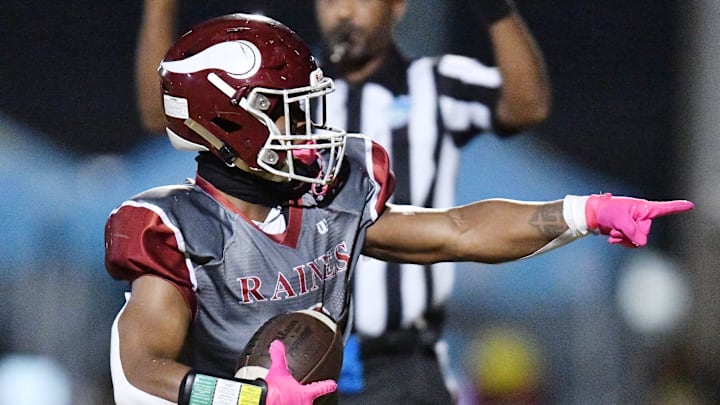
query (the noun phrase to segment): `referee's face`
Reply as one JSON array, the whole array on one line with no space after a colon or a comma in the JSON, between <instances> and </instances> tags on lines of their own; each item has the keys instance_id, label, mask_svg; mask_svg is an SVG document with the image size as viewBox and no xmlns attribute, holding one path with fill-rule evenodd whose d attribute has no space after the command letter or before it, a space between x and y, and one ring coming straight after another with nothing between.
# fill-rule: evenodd
<instances>
[{"instance_id":1,"label":"referee's face","mask_svg":"<svg viewBox=\"0 0 720 405\"><path fill-rule=\"evenodd\" d=\"M392 42L392 32L394 24L402 17L405 7L405 0L316 0L315 4L317 20L326 46L332 56L333 52L338 57L332 58L332 62L342 65L362 65L380 55Z\"/></svg>"}]
</instances>

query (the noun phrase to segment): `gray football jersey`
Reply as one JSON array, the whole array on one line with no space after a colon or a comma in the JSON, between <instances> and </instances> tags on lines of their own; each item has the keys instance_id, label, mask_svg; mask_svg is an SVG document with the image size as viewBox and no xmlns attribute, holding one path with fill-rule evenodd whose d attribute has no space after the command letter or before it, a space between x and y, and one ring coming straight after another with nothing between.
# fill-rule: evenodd
<instances>
[{"instance_id":1,"label":"gray football jersey","mask_svg":"<svg viewBox=\"0 0 720 405\"><path fill-rule=\"evenodd\" d=\"M324 204L319 204L311 194L304 195L301 204L289 208L285 233L273 235L267 234L224 199L213 186L200 177L188 184L155 188L142 193L125 202L111 214L106 226L106 267L115 279L133 280L147 273L162 277L177 286L194 314L183 361L196 369L221 375L233 375L240 353L251 336L266 320L277 314L321 305L337 320L348 310L348 282L361 251L366 228L374 222L394 188L386 151L371 141L360 136L347 139L345 162L349 170L346 180L335 196Z\"/></svg>"}]
</instances>

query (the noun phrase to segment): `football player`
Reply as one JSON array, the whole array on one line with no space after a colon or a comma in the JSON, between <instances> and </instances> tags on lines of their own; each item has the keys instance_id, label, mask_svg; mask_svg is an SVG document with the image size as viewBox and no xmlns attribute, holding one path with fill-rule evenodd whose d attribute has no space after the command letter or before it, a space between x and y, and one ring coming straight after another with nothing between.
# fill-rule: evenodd
<instances>
[{"instance_id":1,"label":"football player","mask_svg":"<svg viewBox=\"0 0 720 405\"><path fill-rule=\"evenodd\" d=\"M370 140L324 124L324 97L333 90L333 81L323 75L305 42L280 22L262 16L234 14L205 21L173 43L159 66L162 99L167 123L167 134L175 147L196 152L197 176L185 184L154 188L134 196L112 212L106 224L106 268L112 277L130 282L131 290L112 327L111 370L117 404L306 404L335 390L335 382L328 380L302 385L289 374L282 345L271 346L272 367L263 379L249 381L234 378L241 351L255 331L274 315L318 306L341 325L348 325L349 283L360 253L387 261L421 263L448 261L504 262L540 254L593 232L609 236L609 242L635 248L646 244L653 218L692 209L693 203L682 200L659 202L610 195L568 196L558 201L528 202L493 199L443 210L387 204L395 186L386 151Z\"/></svg>"}]
</instances>

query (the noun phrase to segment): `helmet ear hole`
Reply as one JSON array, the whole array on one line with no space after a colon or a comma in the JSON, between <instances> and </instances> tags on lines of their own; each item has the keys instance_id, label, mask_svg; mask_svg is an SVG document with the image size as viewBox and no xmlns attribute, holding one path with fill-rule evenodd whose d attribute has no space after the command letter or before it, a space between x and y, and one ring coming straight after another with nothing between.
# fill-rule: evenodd
<instances>
[{"instance_id":1,"label":"helmet ear hole","mask_svg":"<svg viewBox=\"0 0 720 405\"><path fill-rule=\"evenodd\" d=\"M217 126L228 134L239 130L243 127L241 125L233 121L226 119L222 117L215 117L210 121Z\"/></svg>"}]
</instances>

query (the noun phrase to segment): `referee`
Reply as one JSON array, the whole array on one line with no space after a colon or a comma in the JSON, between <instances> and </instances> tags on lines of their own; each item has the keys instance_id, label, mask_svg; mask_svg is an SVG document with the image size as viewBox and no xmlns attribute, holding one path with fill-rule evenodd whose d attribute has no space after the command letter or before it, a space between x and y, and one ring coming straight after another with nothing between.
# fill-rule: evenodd
<instances>
[{"instance_id":1,"label":"referee","mask_svg":"<svg viewBox=\"0 0 720 405\"><path fill-rule=\"evenodd\" d=\"M405 0L315 0L316 15L323 38L323 70L335 80L337 90L328 97L327 115L330 125L371 136L389 151L397 182L392 202L430 207L453 206L460 148L477 135L491 131L501 135L510 135L543 121L550 110L550 94L542 54L513 4L505 0L474 0L488 30L497 67L488 67L473 59L456 55L407 59L399 50L392 35L393 26L404 16ZM455 397L443 373L443 357L439 340L443 318L443 304L452 292L454 268L451 263L424 266L389 263L363 258L354 275L354 333L346 348L343 375L339 382L342 404L450 404Z\"/></svg>"}]
</instances>

